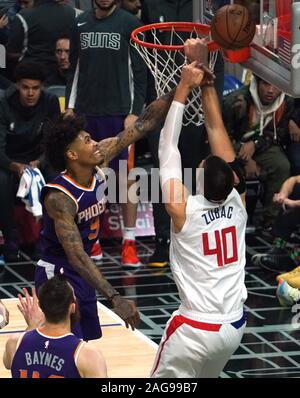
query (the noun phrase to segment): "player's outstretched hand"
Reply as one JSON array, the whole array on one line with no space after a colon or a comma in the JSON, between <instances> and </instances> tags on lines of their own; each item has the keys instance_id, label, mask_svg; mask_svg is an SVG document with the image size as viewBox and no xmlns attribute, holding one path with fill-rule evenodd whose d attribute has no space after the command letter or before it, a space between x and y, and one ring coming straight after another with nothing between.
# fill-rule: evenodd
<instances>
[{"instance_id":1,"label":"player's outstretched hand","mask_svg":"<svg viewBox=\"0 0 300 398\"><path fill-rule=\"evenodd\" d=\"M187 39L184 44L184 49L185 55L187 58L189 62L198 61L198 62L203 64L208 67L208 53L207 42L205 39L201 39L197 38L198 39L190 38L192 39Z\"/></svg>"},{"instance_id":2,"label":"player's outstretched hand","mask_svg":"<svg viewBox=\"0 0 300 398\"><path fill-rule=\"evenodd\" d=\"M127 328L129 328L130 325L133 331L138 325L140 321L140 317L135 304L134 301L125 299L121 296L116 296L113 300L114 311L119 317L123 319Z\"/></svg>"},{"instance_id":3,"label":"player's outstretched hand","mask_svg":"<svg viewBox=\"0 0 300 398\"><path fill-rule=\"evenodd\" d=\"M22 314L27 324L31 328L36 328L41 326L45 323L45 318L44 314L40 308L38 303L38 299L36 293L35 288L32 288L32 299L30 296L26 288L23 289L25 298L18 294L19 301L18 308Z\"/></svg>"},{"instance_id":4,"label":"player's outstretched hand","mask_svg":"<svg viewBox=\"0 0 300 398\"><path fill-rule=\"evenodd\" d=\"M6 307L2 301L0 299L0 329L1 329L6 326L9 322L9 313Z\"/></svg>"},{"instance_id":5,"label":"player's outstretched hand","mask_svg":"<svg viewBox=\"0 0 300 398\"><path fill-rule=\"evenodd\" d=\"M191 89L198 87L202 81L204 76L204 71L200 67L200 66L197 61L195 61L190 64L186 65L182 67L181 76L181 80L180 82Z\"/></svg>"}]
</instances>

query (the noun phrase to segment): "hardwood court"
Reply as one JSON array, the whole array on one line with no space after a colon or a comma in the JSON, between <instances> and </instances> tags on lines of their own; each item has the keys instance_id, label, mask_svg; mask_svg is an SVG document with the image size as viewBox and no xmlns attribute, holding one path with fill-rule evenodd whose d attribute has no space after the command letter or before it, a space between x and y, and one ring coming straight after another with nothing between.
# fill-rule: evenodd
<instances>
[{"instance_id":1,"label":"hardwood court","mask_svg":"<svg viewBox=\"0 0 300 398\"><path fill-rule=\"evenodd\" d=\"M119 317L103 305L98 302L99 310L99 315L101 320L103 336L100 340L88 343L97 346L102 352L107 362L108 376L114 378L145 378L149 377L157 348L157 345L140 332L126 329ZM0 378L6 378L10 377L10 372L5 369L2 362L3 353L6 341L10 333L15 332L21 332L26 328L26 324L22 316L17 307L18 299L5 299L4 302L10 313L10 322L5 328L0 331Z\"/></svg>"}]
</instances>

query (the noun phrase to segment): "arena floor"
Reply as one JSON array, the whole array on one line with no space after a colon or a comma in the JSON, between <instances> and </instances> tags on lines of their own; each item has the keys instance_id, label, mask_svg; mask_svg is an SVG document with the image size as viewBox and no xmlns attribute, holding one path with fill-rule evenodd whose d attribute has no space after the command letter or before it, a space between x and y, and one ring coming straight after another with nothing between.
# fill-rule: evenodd
<instances>
[{"instance_id":1,"label":"arena floor","mask_svg":"<svg viewBox=\"0 0 300 398\"><path fill-rule=\"evenodd\" d=\"M251 256L257 252L264 252L270 244L271 237L256 234L247 234L247 252L246 283L248 290L248 299L246 303L246 307L248 314L248 323L241 345L223 371L220 377L227 378L235 378L300 377L300 334L299 330L300 306L293 313L291 308L282 308L277 301L276 292L275 274L253 266L250 261ZM141 322L139 330L154 342L159 343L165 325L171 313L178 307L179 301L177 290L169 267L162 269L154 269L145 266L133 271L123 269L120 264L120 240L103 241L104 257L101 270L114 287L129 298L136 300L141 314ZM0 280L0 298L11 298L16 297L23 287L32 286L34 273L34 263L25 255L22 263L8 265ZM146 261L153 250L154 244L151 238L138 239L138 250L141 260ZM107 302L99 296L99 301L109 307ZM300 236L296 235L295 240L300 242Z\"/></svg>"}]
</instances>

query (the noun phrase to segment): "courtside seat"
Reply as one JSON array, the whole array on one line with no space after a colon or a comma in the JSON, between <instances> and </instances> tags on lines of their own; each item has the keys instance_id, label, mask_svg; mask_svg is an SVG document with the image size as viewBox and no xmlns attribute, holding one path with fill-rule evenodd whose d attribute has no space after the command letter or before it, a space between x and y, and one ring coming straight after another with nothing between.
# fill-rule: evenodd
<instances>
[{"instance_id":1,"label":"courtside seat","mask_svg":"<svg viewBox=\"0 0 300 398\"><path fill-rule=\"evenodd\" d=\"M64 112L65 108L65 94L66 86L57 85L53 85L48 87L45 90L56 95L58 98L59 99L61 112Z\"/></svg>"}]
</instances>

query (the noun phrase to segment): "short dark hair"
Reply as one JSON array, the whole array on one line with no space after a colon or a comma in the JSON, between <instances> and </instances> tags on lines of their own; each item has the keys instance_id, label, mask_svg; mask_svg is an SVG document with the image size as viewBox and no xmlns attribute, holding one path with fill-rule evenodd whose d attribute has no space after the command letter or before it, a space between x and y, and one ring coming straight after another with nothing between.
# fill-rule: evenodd
<instances>
[{"instance_id":1,"label":"short dark hair","mask_svg":"<svg viewBox=\"0 0 300 398\"><path fill-rule=\"evenodd\" d=\"M209 156L204 163L204 197L209 201L220 201L225 200L232 190L234 185L234 176L232 170L228 164L224 160L217 156Z\"/></svg>"},{"instance_id":2,"label":"short dark hair","mask_svg":"<svg viewBox=\"0 0 300 398\"><path fill-rule=\"evenodd\" d=\"M38 293L39 304L41 309L44 313L45 317L48 322L54 323L58 323L64 321L67 317L69 308L72 303L75 303L75 299L73 291L71 287L68 283L63 275L56 275L47 281L39 288Z\"/></svg>"},{"instance_id":3,"label":"short dark hair","mask_svg":"<svg viewBox=\"0 0 300 398\"><path fill-rule=\"evenodd\" d=\"M43 66L41 64L29 61L23 61L16 66L14 73L14 80L17 82L23 79L40 80L38 81L44 82L46 77L45 71Z\"/></svg>"},{"instance_id":4,"label":"short dark hair","mask_svg":"<svg viewBox=\"0 0 300 398\"><path fill-rule=\"evenodd\" d=\"M70 35L66 34L64 34L62 35L56 39L56 43L60 40L70 40Z\"/></svg>"},{"instance_id":5,"label":"short dark hair","mask_svg":"<svg viewBox=\"0 0 300 398\"><path fill-rule=\"evenodd\" d=\"M57 171L61 171L65 170L66 166L66 152L70 144L76 139L80 132L84 129L85 123L85 119L82 115L67 116L67 117L62 114L57 118L53 121L49 121L45 126L43 132L44 133L43 146L45 153L47 159L52 167Z\"/></svg>"}]
</instances>

